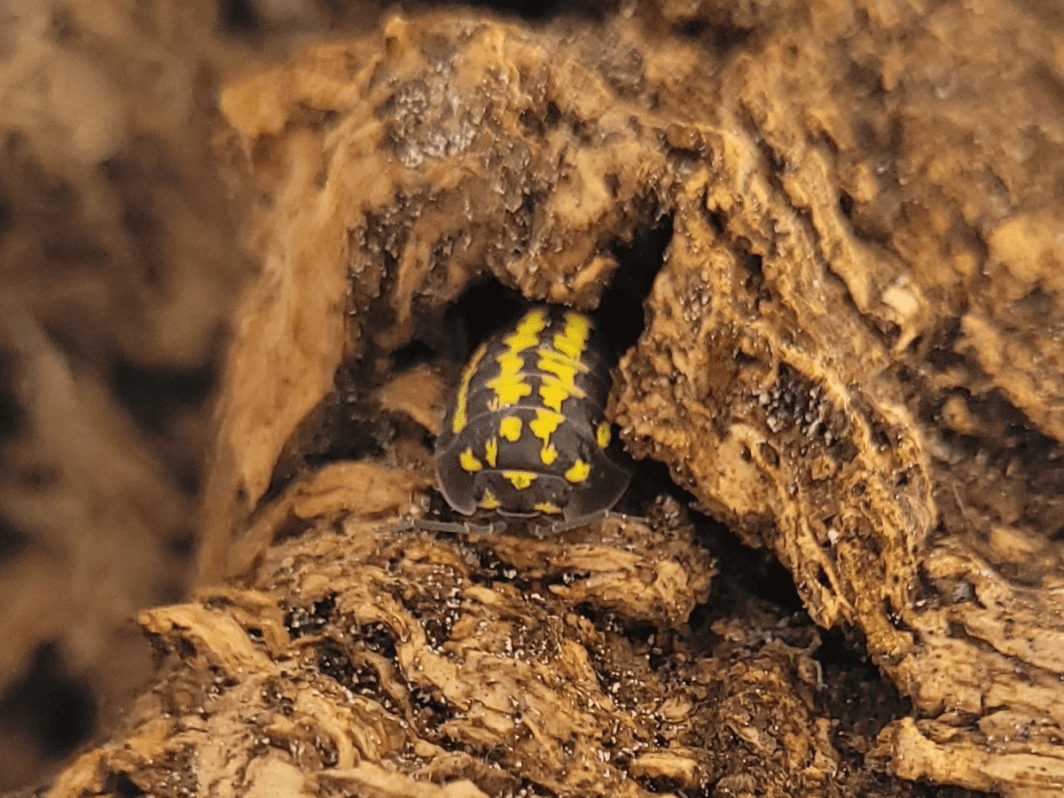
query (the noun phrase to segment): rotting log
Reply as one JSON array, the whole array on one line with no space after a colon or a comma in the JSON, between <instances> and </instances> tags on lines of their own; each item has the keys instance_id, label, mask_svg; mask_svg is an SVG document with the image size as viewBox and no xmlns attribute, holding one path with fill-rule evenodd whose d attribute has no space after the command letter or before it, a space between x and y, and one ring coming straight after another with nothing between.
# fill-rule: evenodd
<instances>
[{"instance_id":1,"label":"rotting log","mask_svg":"<svg viewBox=\"0 0 1064 798\"><path fill-rule=\"evenodd\" d=\"M878 3L823 2L732 7L678 3L604 21L590 36L452 13L391 19L378 35L309 49L287 64L228 87L220 104L233 128L230 156L251 174L248 244L264 268L243 306L227 375L205 505L199 602L145 613L141 622L169 656L157 686L132 715L129 737L86 755L57 784L54 795L98 787L105 774L160 793L177 773L190 788L258 792L282 782L294 793L483 794L906 794L920 787L871 775L878 766L896 776L1020 796L1055 796L1064 788L1059 527L1062 345L1061 142L1059 20L1050 12L992 1L976 16L958 2L927 11ZM674 481L751 546L769 549L789 571L812 621L859 635L871 659L911 703L911 712L884 725L858 762L845 758L818 696L815 628L783 631L752 616L716 619L713 645L697 645L684 621L707 593L713 568L680 509L664 501L645 523L613 521L551 541L389 532L399 515L422 512L432 469L424 434L439 417L447 367L399 374L391 355L412 341L434 341L449 304L486 276L535 299L595 308L617 267L616 250L668 218L672 237L646 302L646 328L619 364L609 410L633 455L665 463ZM353 461L317 467L341 450Z\"/></svg>"}]
</instances>

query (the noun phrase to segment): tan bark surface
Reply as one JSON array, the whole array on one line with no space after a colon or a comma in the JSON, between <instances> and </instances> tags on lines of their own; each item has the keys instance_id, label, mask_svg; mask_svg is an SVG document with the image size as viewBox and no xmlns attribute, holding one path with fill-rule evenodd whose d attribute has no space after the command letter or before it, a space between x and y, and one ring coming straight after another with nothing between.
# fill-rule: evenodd
<instances>
[{"instance_id":1,"label":"tan bark surface","mask_svg":"<svg viewBox=\"0 0 1064 798\"><path fill-rule=\"evenodd\" d=\"M308 47L283 64L227 85L219 101L231 129L221 144L250 201L246 243L263 268L240 308L206 488L197 600L141 614L163 657L161 674L118 737L78 759L53 786L54 796L134 788L160 794L516 794L911 795L935 791L926 782L1017 796L1057 796L1064 787L1060 525L1063 350L1061 188L1064 184L1064 19L1048 4L927 4L825 1L813 3L668 3L536 26L455 11L394 17L363 37ZM619 251L666 220L671 237L646 302L646 328L618 365L609 410L632 454L665 463L673 481L750 546L769 550L790 573L809 618L760 603L731 571L712 579L724 537L670 499L649 505L646 522L612 520L550 539L395 531L399 516L425 513L433 480L429 443L460 360L441 340L448 308L479 280L492 279L530 298L594 309L618 273ZM876 677L815 653L842 629L910 704L889 695ZM407 369L400 354L413 341L429 347L430 363Z\"/></svg>"},{"instance_id":2,"label":"tan bark surface","mask_svg":"<svg viewBox=\"0 0 1064 798\"><path fill-rule=\"evenodd\" d=\"M215 110L209 92L224 63L238 58L212 34L214 3L110 0L3 0L0 11L0 791L38 782L100 726L106 726L151 673L151 659L132 617L143 607L180 598L186 591L194 535L197 483L209 427L211 386L238 284L252 269L234 241L232 217L208 143Z\"/></svg>"}]
</instances>

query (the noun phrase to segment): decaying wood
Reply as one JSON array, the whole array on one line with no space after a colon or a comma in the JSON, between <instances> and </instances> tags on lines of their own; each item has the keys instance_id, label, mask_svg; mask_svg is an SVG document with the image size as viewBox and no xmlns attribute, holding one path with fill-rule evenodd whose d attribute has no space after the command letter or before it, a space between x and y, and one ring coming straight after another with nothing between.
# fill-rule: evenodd
<instances>
[{"instance_id":1,"label":"decaying wood","mask_svg":"<svg viewBox=\"0 0 1064 798\"><path fill-rule=\"evenodd\" d=\"M283 783L294 793L437 794L905 794L920 787L871 776L879 766L895 776L1021 796L1056 796L1064 787L1060 548L1062 340L1061 143L1059 18L999 1L981 8L829 2L730 7L679 2L614 18L593 29L539 28L452 13L390 20L378 35L312 48L287 64L228 87L220 101L253 181L249 243L264 267L240 314L207 493L200 571L204 592L196 603L147 612L141 621L170 656L160 681L131 718L129 735L75 763L53 791L62 796L125 778L147 792L261 792ZM444 369L397 374L390 356L411 340L431 341L447 306L484 274L532 298L594 308L615 271L614 249L666 218L672 220L669 246L646 303L647 329L619 363L610 410L631 453L665 463L674 480L750 545L770 549L790 572L813 621L859 634L873 660L912 706L861 744L860 764L845 758L817 692L816 633L721 616L700 645L683 622L707 594L712 564L678 511L665 504L644 523L612 521L553 540L390 532L399 515L421 512L432 472L424 434L438 416ZM323 452L360 451L354 427L385 451L314 471ZM398 399L394 379L423 386L421 402Z\"/></svg>"},{"instance_id":2,"label":"decaying wood","mask_svg":"<svg viewBox=\"0 0 1064 798\"><path fill-rule=\"evenodd\" d=\"M140 608L183 597L189 577L201 462L209 433L211 383L240 279L251 276L251 262L237 247L217 166L205 156L216 117L211 83L236 54L217 33L217 2L149 0L132 5L121 0L36 2L4 2L0 58L0 642L0 792L40 783L100 727L107 727L153 671L151 657L132 618Z\"/></svg>"}]
</instances>

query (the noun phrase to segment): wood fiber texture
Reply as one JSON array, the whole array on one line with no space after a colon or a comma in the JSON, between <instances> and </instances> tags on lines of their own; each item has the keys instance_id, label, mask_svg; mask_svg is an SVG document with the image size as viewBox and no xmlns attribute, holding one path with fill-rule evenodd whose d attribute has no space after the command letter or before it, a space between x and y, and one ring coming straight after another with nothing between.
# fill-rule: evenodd
<instances>
[{"instance_id":1,"label":"wood fiber texture","mask_svg":"<svg viewBox=\"0 0 1064 798\"><path fill-rule=\"evenodd\" d=\"M306 49L284 64L227 86L219 103L231 126L226 155L250 176L249 246L263 266L239 313L206 492L198 601L144 613L142 623L168 657L159 681L132 715L126 736L84 755L51 792L71 796L122 778L151 793L337 794L400 795L935 795L928 783L1021 796L1057 796L1064 787L1064 654L1061 598L1062 259L1064 18L1048 4L823 2L670 3L535 27L457 11L389 18L376 33ZM411 341L434 342L450 305L486 276L532 299L596 308L615 272L618 249L665 220L672 233L645 306L646 330L620 360L609 410L631 454L665 463L673 480L748 545L769 550L789 572L813 624L847 631L910 705L865 731L843 730L824 697L844 690L813 656L822 632L746 603L714 618L708 640L696 640L688 616L709 594L714 565L680 509L666 500L642 523L617 521L543 540L394 531L399 516L422 513L433 477L425 433L436 431L454 362L404 370L397 355Z\"/></svg>"},{"instance_id":2,"label":"wood fiber texture","mask_svg":"<svg viewBox=\"0 0 1064 798\"><path fill-rule=\"evenodd\" d=\"M224 62L234 59L213 34L215 4L203 0L175 3L164 0L4 0L0 7L0 456L0 791L38 783L98 729L112 722L151 673L150 655L132 618L139 609L183 596L189 576L201 463L209 431L211 387L238 284L252 269L236 244L219 171L207 154L214 110L208 94Z\"/></svg>"}]
</instances>

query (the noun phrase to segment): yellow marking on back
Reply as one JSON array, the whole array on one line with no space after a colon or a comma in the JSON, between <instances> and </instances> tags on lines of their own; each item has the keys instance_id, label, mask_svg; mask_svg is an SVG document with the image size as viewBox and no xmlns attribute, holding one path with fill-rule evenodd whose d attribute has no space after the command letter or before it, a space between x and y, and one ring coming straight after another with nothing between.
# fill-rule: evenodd
<instances>
[{"instance_id":1,"label":"yellow marking on back","mask_svg":"<svg viewBox=\"0 0 1064 798\"><path fill-rule=\"evenodd\" d=\"M574 360L579 361L590 334L590 325L588 319L580 314L573 312L565 313L566 325L563 332L554 337L554 348Z\"/></svg>"},{"instance_id":2,"label":"yellow marking on back","mask_svg":"<svg viewBox=\"0 0 1064 798\"><path fill-rule=\"evenodd\" d=\"M498 508L500 504L499 500L490 492L492 491L486 489L483 494L478 506L489 510Z\"/></svg>"},{"instance_id":3,"label":"yellow marking on back","mask_svg":"<svg viewBox=\"0 0 1064 798\"><path fill-rule=\"evenodd\" d=\"M551 465L558 457L557 449L550 441L550 436L564 420L564 416L558 413L536 408L536 418L529 422L529 430L544 442L540 452L541 461L546 465Z\"/></svg>"},{"instance_id":4,"label":"yellow marking on back","mask_svg":"<svg viewBox=\"0 0 1064 798\"><path fill-rule=\"evenodd\" d=\"M487 349L486 345L481 345L475 352L462 377L456 398L456 405L452 420L452 431L456 434L460 433L468 421L467 409L470 384L482 358L486 353Z\"/></svg>"},{"instance_id":5,"label":"yellow marking on back","mask_svg":"<svg viewBox=\"0 0 1064 798\"><path fill-rule=\"evenodd\" d=\"M499 432L500 436L511 442L516 442L521 437L522 422L519 416L508 416L501 419L499 426Z\"/></svg>"},{"instance_id":6,"label":"yellow marking on back","mask_svg":"<svg viewBox=\"0 0 1064 798\"><path fill-rule=\"evenodd\" d=\"M526 314L516 325L514 333L503 340L513 352L518 352L538 344L537 336L546 326L545 309L537 308Z\"/></svg>"},{"instance_id":7,"label":"yellow marking on back","mask_svg":"<svg viewBox=\"0 0 1064 798\"><path fill-rule=\"evenodd\" d=\"M485 385L496 393L490 407L492 411L509 406L532 393L531 386L522 379L521 372L525 364L520 352L539 345L538 335L546 326L545 310L537 309L530 312L518 322L513 333L502 340L508 348L495 358L499 366L499 374Z\"/></svg>"},{"instance_id":8,"label":"yellow marking on back","mask_svg":"<svg viewBox=\"0 0 1064 798\"><path fill-rule=\"evenodd\" d=\"M563 383L570 386L574 384L577 373L589 371L587 366L564 354L553 350L540 350L537 366L542 371L553 374Z\"/></svg>"},{"instance_id":9,"label":"yellow marking on back","mask_svg":"<svg viewBox=\"0 0 1064 798\"><path fill-rule=\"evenodd\" d=\"M537 477L534 472L515 470L505 470L501 472L502 476L510 481L516 490L524 490L531 486Z\"/></svg>"},{"instance_id":10,"label":"yellow marking on back","mask_svg":"<svg viewBox=\"0 0 1064 798\"><path fill-rule=\"evenodd\" d=\"M574 463L564 474L565 479L572 483L580 483L587 479L590 473L590 465L579 459L577 459Z\"/></svg>"},{"instance_id":11,"label":"yellow marking on back","mask_svg":"<svg viewBox=\"0 0 1064 798\"><path fill-rule=\"evenodd\" d=\"M485 461L493 468L497 465L498 442L498 438L493 437L485 442Z\"/></svg>"},{"instance_id":12,"label":"yellow marking on back","mask_svg":"<svg viewBox=\"0 0 1064 798\"><path fill-rule=\"evenodd\" d=\"M534 505L534 509L545 514L557 514L562 512L562 509L556 504L549 502L542 502Z\"/></svg>"},{"instance_id":13,"label":"yellow marking on back","mask_svg":"<svg viewBox=\"0 0 1064 798\"><path fill-rule=\"evenodd\" d=\"M461 466L465 471L474 472L481 470L483 466L474 455L471 448L467 448L460 453L459 460Z\"/></svg>"},{"instance_id":14,"label":"yellow marking on back","mask_svg":"<svg viewBox=\"0 0 1064 798\"><path fill-rule=\"evenodd\" d=\"M531 386L522 380L520 373L510 374L501 372L499 376L487 382L486 386L495 392L495 397L489 408L494 411L514 404L523 398L531 394L532 390Z\"/></svg>"},{"instance_id":15,"label":"yellow marking on back","mask_svg":"<svg viewBox=\"0 0 1064 798\"><path fill-rule=\"evenodd\" d=\"M519 373L524 361L515 351L507 350L496 357L496 361L500 366L500 374L515 375Z\"/></svg>"},{"instance_id":16,"label":"yellow marking on back","mask_svg":"<svg viewBox=\"0 0 1064 798\"><path fill-rule=\"evenodd\" d=\"M596 440L601 449L606 449L610 443L611 437L610 424L606 421L601 421L596 430Z\"/></svg>"},{"instance_id":17,"label":"yellow marking on back","mask_svg":"<svg viewBox=\"0 0 1064 798\"><path fill-rule=\"evenodd\" d=\"M545 406L559 413L561 412L563 402L572 395L578 398L585 398L587 394L571 383L567 384L554 377L543 376L541 380L539 392Z\"/></svg>"},{"instance_id":18,"label":"yellow marking on back","mask_svg":"<svg viewBox=\"0 0 1064 798\"><path fill-rule=\"evenodd\" d=\"M569 396L583 398L586 394L575 385L577 374L589 372L588 366L581 361L590 333L590 325L586 317L574 312L567 312L565 316L566 322L564 330L553 337L553 348L541 348L538 353L537 367L543 374L539 392L544 405L560 413L562 405Z\"/></svg>"}]
</instances>

